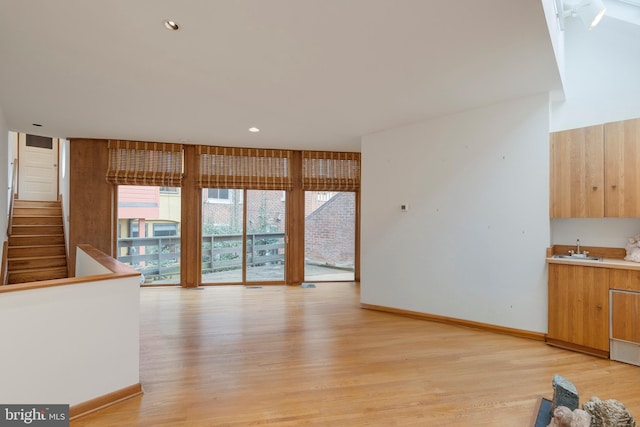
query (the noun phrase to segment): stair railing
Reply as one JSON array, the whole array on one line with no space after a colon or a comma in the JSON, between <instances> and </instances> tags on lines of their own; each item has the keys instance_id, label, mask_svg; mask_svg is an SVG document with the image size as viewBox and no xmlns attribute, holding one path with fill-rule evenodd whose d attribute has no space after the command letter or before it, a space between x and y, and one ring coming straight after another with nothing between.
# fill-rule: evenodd
<instances>
[{"instance_id":1,"label":"stair railing","mask_svg":"<svg viewBox=\"0 0 640 427\"><path fill-rule=\"evenodd\" d=\"M6 237L8 238L11 232L12 224L14 200L16 195L18 171L18 160L16 157L11 164L13 165L12 178L9 188L10 193L10 197L7 226ZM6 239L3 244L2 257L2 262L0 272L0 282L3 286L8 284L8 276L7 272L8 268L8 242Z\"/></svg>"},{"instance_id":2,"label":"stair railing","mask_svg":"<svg viewBox=\"0 0 640 427\"><path fill-rule=\"evenodd\" d=\"M75 274L70 269L69 251L67 245L68 245L68 241L66 221L66 214L64 208L64 203L63 196L60 192L58 196L58 201L60 202L62 213L62 220L63 234L65 242L65 255L67 267L67 277L74 277Z\"/></svg>"},{"instance_id":3,"label":"stair railing","mask_svg":"<svg viewBox=\"0 0 640 427\"><path fill-rule=\"evenodd\" d=\"M8 268L8 242L6 239L3 244L2 255L2 263L0 275L0 282L2 286L4 286L8 284L8 276L7 272Z\"/></svg>"},{"instance_id":4,"label":"stair railing","mask_svg":"<svg viewBox=\"0 0 640 427\"><path fill-rule=\"evenodd\" d=\"M9 187L10 193L10 199L8 221L7 232L7 236L9 236L11 232L13 212L14 200L16 196L17 183L18 171L18 159L16 158L13 162L12 180Z\"/></svg>"}]
</instances>

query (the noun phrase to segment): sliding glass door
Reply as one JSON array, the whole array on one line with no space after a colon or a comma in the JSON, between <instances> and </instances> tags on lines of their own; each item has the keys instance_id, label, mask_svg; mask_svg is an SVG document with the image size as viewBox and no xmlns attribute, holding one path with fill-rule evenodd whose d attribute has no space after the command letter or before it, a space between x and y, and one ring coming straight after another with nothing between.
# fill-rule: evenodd
<instances>
[{"instance_id":1,"label":"sliding glass door","mask_svg":"<svg viewBox=\"0 0 640 427\"><path fill-rule=\"evenodd\" d=\"M244 259L243 255L244 213L244 191L240 189L210 189L203 189L202 207L202 283L239 283L243 281L243 269Z\"/></svg>"},{"instance_id":2,"label":"sliding glass door","mask_svg":"<svg viewBox=\"0 0 640 427\"><path fill-rule=\"evenodd\" d=\"M285 195L284 191L227 189L205 188L203 192L202 215L202 284L240 284L250 282L284 282L285 248Z\"/></svg>"},{"instance_id":3,"label":"sliding glass door","mask_svg":"<svg viewBox=\"0 0 640 427\"><path fill-rule=\"evenodd\" d=\"M304 275L305 281L354 281L356 205L355 192L305 191L305 264Z\"/></svg>"},{"instance_id":4,"label":"sliding glass door","mask_svg":"<svg viewBox=\"0 0 640 427\"><path fill-rule=\"evenodd\" d=\"M247 190L247 205L246 222L247 226L246 245L246 282L262 282L285 281L285 203L285 191L265 190Z\"/></svg>"}]
</instances>

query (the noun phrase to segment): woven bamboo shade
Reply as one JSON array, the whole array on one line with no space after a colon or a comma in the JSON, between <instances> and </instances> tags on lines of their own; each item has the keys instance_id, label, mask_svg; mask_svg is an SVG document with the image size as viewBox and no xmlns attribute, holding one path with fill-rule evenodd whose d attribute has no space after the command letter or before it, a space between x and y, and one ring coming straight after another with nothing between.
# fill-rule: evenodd
<instances>
[{"instance_id":1,"label":"woven bamboo shade","mask_svg":"<svg viewBox=\"0 0 640 427\"><path fill-rule=\"evenodd\" d=\"M114 140L110 140L108 144L109 152L109 164L106 178L108 182L118 185L139 185L180 187L182 179L183 157L182 145L177 144Z\"/></svg>"},{"instance_id":2,"label":"woven bamboo shade","mask_svg":"<svg viewBox=\"0 0 640 427\"><path fill-rule=\"evenodd\" d=\"M360 153L352 152L335 152L313 151L303 151L303 189L314 191L358 191L360 188L360 173L361 169L360 160Z\"/></svg>"},{"instance_id":3,"label":"woven bamboo shade","mask_svg":"<svg viewBox=\"0 0 640 427\"><path fill-rule=\"evenodd\" d=\"M288 190L292 189L291 166L292 151L286 150L262 149L203 146L197 147L199 169L197 185L202 188L260 189L269 190Z\"/></svg>"}]
</instances>

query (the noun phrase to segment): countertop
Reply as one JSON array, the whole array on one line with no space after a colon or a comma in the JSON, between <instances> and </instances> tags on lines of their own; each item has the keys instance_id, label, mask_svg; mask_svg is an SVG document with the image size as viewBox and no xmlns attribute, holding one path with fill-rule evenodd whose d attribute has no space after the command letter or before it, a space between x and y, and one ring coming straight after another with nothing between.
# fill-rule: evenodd
<instances>
[{"instance_id":1,"label":"countertop","mask_svg":"<svg viewBox=\"0 0 640 427\"><path fill-rule=\"evenodd\" d=\"M640 263L625 261L623 259L605 258L601 261L590 260L572 259L548 257L546 259L547 263L552 264L576 265L583 266L617 269L634 270L640 270Z\"/></svg>"}]
</instances>

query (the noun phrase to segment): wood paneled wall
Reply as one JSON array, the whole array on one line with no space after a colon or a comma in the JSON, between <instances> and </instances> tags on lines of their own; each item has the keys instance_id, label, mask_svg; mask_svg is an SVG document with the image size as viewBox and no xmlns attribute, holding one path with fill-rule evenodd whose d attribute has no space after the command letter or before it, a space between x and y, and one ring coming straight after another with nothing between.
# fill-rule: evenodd
<instances>
[{"instance_id":1,"label":"wood paneled wall","mask_svg":"<svg viewBox=\"0 0 640 427\"><path fill-rule=\"evenodd\" d=\"M115 191L113 186L106 182L105 178L108 165L108 155L107 140L83 139L72 139L70 143L69 188L69 267L71 273L75 271L76 246L80 244L88 244L105 253L111 255L115 253L114 206Z\"/></svg>"},{"instance_id":2,"label":"wood paneled wall","mask_svg":"<svg viewBox=\"0 0 640 427\"><path fill-rule=\"evenodd\" d=\"M285 255L286 259L285 265L286 269L285 276L289 285L300 285L304 279L304 250L305 246L304 217L304 192L302 189L302 171L299 166L292 171L293 186L293 190L289 191L287 195L286 215L287 239ZM292 164L297 165L301 164L302 160L301 152L293 152Z\"/></svg>"},{"instance_id":3,"label":"wood paneled wall","mask_svg":"<svg viewBox=\"0 0 640 427\"><path fill-rule=\"evenodd\" d=\"M181 256L180 260L181 266L181 283L183 287L193 288L199 286L201 279L202 263L197 260L201 260L202 248L201 228L202 220L202 190L196 187L197 173L197 158L195 146L184 146L184 172L181 191L181 229L180 233L181 239Z\"/></svg>"}]
</instances>

